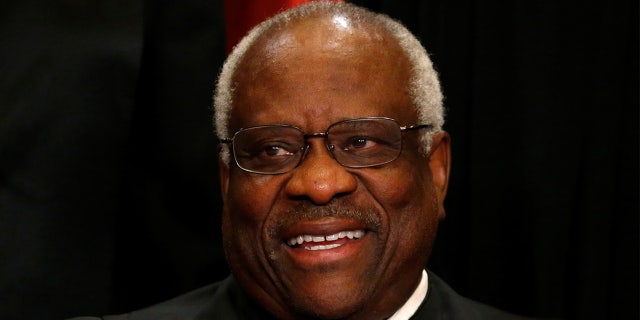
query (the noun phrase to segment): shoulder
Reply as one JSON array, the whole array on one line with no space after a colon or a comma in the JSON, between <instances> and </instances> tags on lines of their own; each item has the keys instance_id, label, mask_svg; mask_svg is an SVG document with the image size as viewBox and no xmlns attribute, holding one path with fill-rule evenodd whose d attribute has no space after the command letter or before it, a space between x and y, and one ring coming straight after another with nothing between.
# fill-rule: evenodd
<instances>
[{"instance_id":1,"label":"shoulder","mask_svg":"<svg viewBox=\"0 0 640 320\"><path fill-rule=\"evenodd\" d=\"M434 273L428 271L429 279L429 284L427 296L424 302L416 314L413 319L440 319L455 320L459 319L470 320L480 320L484 319L499 320L521 320L532 319L510 313L485 304L472 300L460 295Z\"/></svg>"},{"instance_id":2,"label":"shoulder","mask_svg":"<svg viewBox=\"0 0 640 320\"><path fill-rule=\"evenodd\" d=\"M166 320L171 320L178 319L182 320L193 319L199 319L200 315L206 310L212 308L211 304L222 303L226 300L223 296L227 294L227 290L236 282L230 277L222 281L205 286L168 300L142 309L127 313L102 316L103 317L78 317L67 320Z\"/></svg>"}]
</instances>

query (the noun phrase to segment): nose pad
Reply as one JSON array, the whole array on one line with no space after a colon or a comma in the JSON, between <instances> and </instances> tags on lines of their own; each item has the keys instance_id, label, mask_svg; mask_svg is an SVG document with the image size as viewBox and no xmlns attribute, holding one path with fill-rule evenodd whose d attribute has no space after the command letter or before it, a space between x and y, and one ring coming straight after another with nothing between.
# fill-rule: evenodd
<instances>
[{"instance_id":1,"label":"nose pad","mask_svg":"<svg viewBox=\"0 0 640 320\"><path fill-rule=\"evenodd\" d=\"M327 149L330 153L333 158L335 159L335 145L327 143L325 145Z\"/></svg>"},{"instance_id":2,"label":"nose pad","mask_svg":"<svg viewBox=\"0 0 640 320\"><path fill-rule=\"evenodd\" d=\"M325 145L326 151L320 145L319 141L313 145L309 143L299 166L292 171L292 176L287 182L285 189L286 194L293 198L306 198L317 204L323 204L327 203L337 196L347 194L352 192L356 189L357 183L355 176L348 171L347 169L337 162L333 153L335 146L331 145Z\"/></svg>"}]
</instances>

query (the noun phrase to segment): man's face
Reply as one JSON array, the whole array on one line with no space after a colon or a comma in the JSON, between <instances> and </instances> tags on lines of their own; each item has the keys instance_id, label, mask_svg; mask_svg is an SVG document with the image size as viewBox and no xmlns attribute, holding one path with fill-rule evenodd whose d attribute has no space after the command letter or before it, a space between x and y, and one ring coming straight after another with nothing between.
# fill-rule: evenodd
<instances>
[{"instance_id":1,"label":"man's face","mask_svg":"<svg viewBox=\"0 0 640 320\"><path fill-rule=\"evenodd\" d=\"M290 172L276 175L263 175L246 172L233 165L229 168L221 164L221 179L224 203L223 232L226 253L234 275L251 296L279 317L366 318L387 317L403 304L418 284L436 233L438 221L445 216L442 207L448 172L448 139L445 133L436 136L431 159L424 157L419 151L419 131L403 132L403 149L398 159L381 166L356 169L345 168L335 161L320 138L309 139L310 149L301 164ZM408 93L409 63L393 40L385 34L353 28L342 19L323 18L316 20L296 23L292 28L270 34L250 49L235 75L236 87L230 123L231 132L251 126L274 124L294 125L308 133L323 132L333 123L347 119L365 117L391 117L401 125L416 125L417 116ZM291 246L288 241L301 236L324 241Z\"/></svg>"}]
</instances>

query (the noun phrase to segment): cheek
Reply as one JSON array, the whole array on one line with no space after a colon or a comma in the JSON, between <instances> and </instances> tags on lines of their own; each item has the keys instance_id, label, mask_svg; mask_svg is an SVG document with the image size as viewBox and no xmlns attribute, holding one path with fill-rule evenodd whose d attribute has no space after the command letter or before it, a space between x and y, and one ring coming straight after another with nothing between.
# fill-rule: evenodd
<instances>
[{"instance_id":1,"label":"cheek","mask_svg":"<svg viewBox=\"0 0 640 320\"><path fill-rule=\"evenodd\" d=\"M224 200L223 221L223 235L226 246L243 247L242 251L254 251L263 246L264 236L264 228L265 222L269 216L272 206L277 195L278 189L276 185L272 185L276 179L266 179L267 176L253 176L240 173L231 173L228 192Z\"/></svg>"},{"instance_id":2,"label":"cheek","mask_svg":"<svg viewBox=\"0 0 640 320\"><path fill-rule=\"evenodd\" d=\"M372 194L376 195L380 198L380 202L386 204L388 210L423 210L427 208L426 204L431 203L430 199L434 196L432 182L428 166L421 167L413 165L414 166L399 166L390 170L381 176L370 179L372 187ZM384 181L383 183L374 181Z\"/></svg>"},{"instance_id":3,"label":"cheek","mask_svg":"<svg viewBox=\"0 0 640 320\"><path fill-rule=\"evenodd\" d=\"M231 175L227 197L225 204L229 211L230 216L229 218L242 224L249 224L253 225L261 223L269 213L277 195L278 189L276 185L278 179L269 179L269 176L260 176L241 173L236 173Z\"/></svg>"},{"instance_id":4,"label":"cheek","mask_svg":"<svg viewBox=\"0 0 640 320\"><path fill-rule=\"evenodd\" d=\"M264 263L266 259L265 249L267 244L265 240L265 222L268 218L278 189L276 185L272 185L276 179L265 179L269 176L258 176L231 172L228 189L224 203L222 226L224 246L230 264L236 266L235 270L244 270L237 275L243 277L249 274L260 274Z\"/></svg>"},{"instance_id":5,"label":"cheek","mask_svg":"<svg viewBox=\"0 0 640 320\"><path fill-rule=\"evenodd\" d=\"M437 197L428 166L416 166L414 161L412 166L402 166L402 163L384 176L372 177L369 186L370 192L383 207L387 215L388 227L391 244L395 249L410 255L425 252L430 252L430 248L437 232L438 220L438 212ZM413 245L405 246L409 240ZM378 183L374 181L385 181L385 183Z\"/></svg>"}]
</instances>

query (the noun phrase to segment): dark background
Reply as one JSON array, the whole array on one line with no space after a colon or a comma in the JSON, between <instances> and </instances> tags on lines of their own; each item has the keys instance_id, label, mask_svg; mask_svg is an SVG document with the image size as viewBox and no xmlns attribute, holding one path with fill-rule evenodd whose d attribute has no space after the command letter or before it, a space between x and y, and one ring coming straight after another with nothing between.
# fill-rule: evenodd
<instances>
[{"instance_id":1,"label":"dark background","mask_svg":"<svg viewBox=\"0 0 640 320\"><path fill-rule=\"evenodd\" d=\"M160 301L224 277L227 272L220 244L219 219L220 205L211 100L215 79L226 53L222 1L187 0L183 1L57 1L13 0L0 3L0 319L61 319L72 316L125 312ZM441 76L447 111L446 128L452 135L453 163L447 211L429 267L462 294L519 314L576 319L638 319L638 162L638 1L424 1L353 1L402 20L426 45Z\"/></svg>"}]
</instances>

